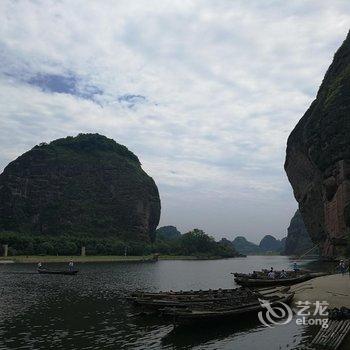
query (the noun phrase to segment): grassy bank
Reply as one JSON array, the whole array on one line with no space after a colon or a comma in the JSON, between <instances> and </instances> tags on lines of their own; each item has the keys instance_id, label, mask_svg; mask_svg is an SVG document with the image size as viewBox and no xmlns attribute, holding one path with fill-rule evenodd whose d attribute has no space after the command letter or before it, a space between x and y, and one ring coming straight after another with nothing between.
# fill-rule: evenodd
<instances>
[{"instance_id":1,"label":"grassy bank","mask_svg":"<svg viewBox=\"0 0 350 350\"><path fill-rule=\"evenodd\" d=\"M90 262L140 262L151 259L154 255L140 256L115 256L111 255L79 256L40 256L36 255L22 256L20 255L18 256L0 257L0 263L2 259L7 261L9 260L13 261L17 263L38 263L39 261L43 263L53 263L68 262L72 260L79 263ZM161 255L159 257L160 260L207 260L220 259L217 257L209 257L187 256Z\"/></svg>"}]
</instances>

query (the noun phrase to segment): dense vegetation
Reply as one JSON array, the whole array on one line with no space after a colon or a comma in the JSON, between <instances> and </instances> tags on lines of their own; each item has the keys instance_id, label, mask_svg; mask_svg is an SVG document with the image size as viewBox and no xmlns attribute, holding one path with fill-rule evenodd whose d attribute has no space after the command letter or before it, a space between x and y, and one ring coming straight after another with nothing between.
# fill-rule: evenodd
<instances>
[{"instance_id":1,"label":"dense vegetation","mask_svg":"<svg viewBox=\"0 0 350 350\"><path fill-rule=\"evenodd\" d=\"M70 236L28 235L11 232L4 232L0 233L0 244L9 244L9 255L79 255L82 246L86 246L86 253L89 255L125 255L146 255L154 253L159 253L165 255L175 255L213 257L233 257L238 255L234 249L229 246L216 241L201 230L195 229L175 239L157 239L155 243L151 243L128 241L122 241L111 238L98 238L90 236Z\"/></svg>"},{"instance_id":2,"label":"dense vegetation","mask_svg":"<svg viewBox=\"0 0 350 350\"><path fill-rule=\"evenodd\" d=\"M78 153L81 160L84 153L87 158L93 153L97 153L101 156L105 157L105 154L109 152L120 155L125 159L138 163L140 163L138 157L130 151L126 146L116 143L114 140L98 134L82 134L82 133L75 137L70 136L52 141L49 144L43 143L34 147L33 150L40 150L41 152L54 155L59 152L60 153L68 158L72 157L76 158L75 154Z\"/></svg>"}]
</instances>

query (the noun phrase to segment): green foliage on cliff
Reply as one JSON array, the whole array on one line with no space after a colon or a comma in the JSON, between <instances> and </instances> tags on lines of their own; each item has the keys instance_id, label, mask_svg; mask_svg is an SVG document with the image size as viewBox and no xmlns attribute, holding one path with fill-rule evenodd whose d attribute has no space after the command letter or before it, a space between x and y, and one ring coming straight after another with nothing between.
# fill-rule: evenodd
<instances>
[{"instance_id":1,"label":"green foliage on cliff","mask_svg":"<svg viewBox=\"0 0 350 350\"><path fill-rule=\"evenodd\" d=\"M52 141L48 144L43 142L32 149L54 155L58 153L62 156L66 156L68 160L73 155L78 153L80 156L84 152L86 157L90 157L92 154L105 155L109 153L117 154L124 158L135 162L138 164L140 163L138 157L130 151L124 146L115 142L115 141L97 133L95 134L80 134L76 137L70 136Z\"/></svg>"}]
</instances>

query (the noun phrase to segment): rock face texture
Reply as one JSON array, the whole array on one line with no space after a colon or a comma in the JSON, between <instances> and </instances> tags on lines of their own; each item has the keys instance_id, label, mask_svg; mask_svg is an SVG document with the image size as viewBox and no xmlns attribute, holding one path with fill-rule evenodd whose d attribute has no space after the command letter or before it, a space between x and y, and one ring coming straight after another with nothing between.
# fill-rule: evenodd
<instances>
[{"instance_id":1,"label":"rock face texture","mask_svg":"<svg viewBox=\"0 0 350 350\"><path fill-rule=\"evenodd\" d=\"M42 144L25 153L8 165L0 176L0 230L5 230L28 233L57 235L66 234L88 234L100 237L117 237L123 239L148 241L152 239L160 217L160 199L156 184L142 169L138 158L124 146L118 144L114 141L98 134L81 134L76 137L69 137L56 140L48 144Z\"/></svg>"},{"instance_id":2,"label":"rock face texture","mask_svg":"<svg viewBox=\"0 0 350 350\"><path fill-rule=\"evenodd\" d=\"M308 232L313 242L319 245L321 255L328 258L339 256L345 253L350 226L350 39L349 35L335 54L333 62L329 68L320 87L316 98L292 132L288 139L285 169L292 187Z\"/></svg>"},{"instance_id":3,"label":"rock face texture","mask_svg":"<svg viewBox=\"0 0 350 350\"><path fill-rule=\"evenodd\" d=\"M287 255L301 255L305 253L309 250L314 246L311 240L304 223L303 219L299 210L297 210L292 219L288 228L288 232L286 241L285 245L285 249L284 253Z\"/></svg>"}]
</instances>

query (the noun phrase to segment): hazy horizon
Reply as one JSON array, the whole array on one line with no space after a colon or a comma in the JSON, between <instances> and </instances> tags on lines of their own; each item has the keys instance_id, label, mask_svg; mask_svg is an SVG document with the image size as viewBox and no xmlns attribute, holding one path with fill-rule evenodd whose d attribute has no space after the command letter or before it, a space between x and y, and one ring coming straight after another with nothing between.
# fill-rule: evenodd
<instances>
[{"instance_id":1,"label":"hazy horizon","mask_svg":"<svg viewBox=\"0 0 350 350\"><path fill-rule=\"evenodd\" d=\"M232 1L220 0L215 2L205 1L107 1L101 2L73 1L0 2L0 97L1 101L0 172L10 162L37 144L68 136L87 132L103 134L126 146L140 158L144 170L157 182L162 202L161 225L175 225L182 233L197 227L218 238L223 237L230 239L240 235L257 244L266 233L283 238L297 205L283 168L287 137L312 102L335 52L347 35L350 17L350 3L346 1L247 1Z\"/></svg>"}]
</instances>

